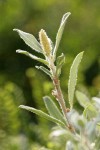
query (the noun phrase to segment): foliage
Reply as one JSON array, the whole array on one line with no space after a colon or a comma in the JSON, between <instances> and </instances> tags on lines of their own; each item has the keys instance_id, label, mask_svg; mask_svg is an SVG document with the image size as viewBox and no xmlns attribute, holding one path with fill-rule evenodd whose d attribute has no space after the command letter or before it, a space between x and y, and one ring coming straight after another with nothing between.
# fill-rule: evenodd
<instances>
[{"instance_id":1,"label":"foliage","mask_svg":"<svg viewBox=\"0 0 100 150\"><path fill-rule=\"evenodd\" d=\"M0 87L1 91L5 91L9 98L5 98L5 93L3 98L0 101L0 142L0 149L6 149L10 150L12 149L11 145L15 142L18 150L23 148L19 144L21 140L20 135L24 133L24 137L29 140L27 140L30 145L27 149L40 149L40 147L49 147L49 149L63 149L65 144L61 145L60 140L49 139L48 135L50 130L54 124L46 120L36 116L29 112L21 111L17 108L19 104L23 104L40 109L47 113L42 98L45 95L49 95L51 98L50 91L52 90L53 86L50 80L49 76L41 72L42 67L42 63L32 59L20 55L16 55L15 50L16 49L20 48L33 53L35 55L36 55L35 51L31 51L30 47L26 47L24 43L12 30L15 27L26 32L33 33L37 40L37 32L41 27L46 29L49 36L52 37L52 41L55 41L55 32L59 25L59 20L64 12L69 11L73 12L70 18L65 27L66 31L63 35L59 49L56 56L58 56L63 52L65 56L63 60L63 67L61 69L58 69L60 77L62 90L66 101L66 105L69 107L67 90L67 86L68 82L70 66L73 61L74 57L81 51L85 50L84 57L81 63L77 82L76 89L88 95L89 99L94 96L100 97L100 93L98 94L99 89L100 91L100 68L99 70L100 64L99 58L100 54L99 46L100 48L100 29L99 12L100 0L83 1L77 0L78 1L66 0L59 1L55 0L33 0L29 1L23 0L1 0L0 3ZM83 109L78 103L74 96L74 108L82 113ZM8 86L8 91L5 90L4 86L9 85L10 83L14 85L12 94L10 91L10 86ZM9 109L5 103L6 100L10 102ZM40 66L39 69L33 68L34 64L36 66ZM43 58L41 54L37 53L37 56ZM12 126L14 126L14 120L16 123L16 128ZM7 116L3 117L5 111ZM54 101L58 108L57 101ZM1 97L3 96L2 92L0 92ZM18 87L16 91L14 87ZM4 128L3 124L7 126ZM17 95L21 95L18 98ZM60 139L63 141L64 138ZM52 97L53 101L55 99ZM63 54L60 56L63 57ZM62 64L59 64L58 67ZM9 145L9 148L6 146ZM11 116L15 116L11 118ZM13 149L15 150L15 146Z\"/></svg>"},{"instance_id":2,"label":"foliage","mask_svg":"<svg viewBox=\"0 0 100 150\"><path fill-rule=\"evenodd\" d=\"M19 115L17 107L19 104L20 99L23 103L23 98L20 90L17 86L10 82L9 82L7 83L0 88L0 104L1 108L0 111L0 123L1 121L0 128L5 131L6 131L6 133L10 134L14 133L12 134L16 134L17 131L17 134L20 126L19 117ZM16 99L19 99L19 101L17 100L16 102Z\"/></svg>"},{"instance_id":3,"label":"foliage","mask_svg":"<svg viewBox=\"0 0 100 150\"><path fill-rule=\"evenodd\" d=\"M70 108L66 107L66 103L64 99L60 85L59 76L60 76L59 71L61 74L61 69L64 62L64 54L57 57L57 53L59 44L62 36L65 25L66 22L70 14L69 12L63 15L60 26L57 33L55 45L53 47L53 43L46 33L42 28L39 33L39 37L40 43L35 39L35 37L30 34L17 29L14 29L14 31L17 31L26 44L38 52L43 54L44 58L37 58L39 57L33 55L26 51L21 50L17 50L18 53L24 54L38 61L41 61L45 66L46 67L42 66L36 67L44 72L50 77L52 81L54 86L54 90L52 91L52 95L54 96L58 103L60 107L60 111L57 107L51 98L47 96L44 97L44 102L48 111L49 114L47 114L42 111L28 106L20 105L19 107L23 109L25 109L32 112L53 122L54 122L62 128L56 132L60 133L58 136L61 135L67 135L65 139L66 139L66 150L71 150L69 149L75 150L79 149L88 150L88 149L93 150L98 150L98 141L100 137L100 130L99 126L100 122L100 107L96 107L100 104L98 98L93 99L92 101L88 100L87 96L79 91L75 92L75 88L77 79L78 68L83 55L83 52L79 53L74 60L70 69L70 72L68 86L68 99L70 106ZM74 93L76 93L76 97L82 107L84 107L83 113L81 114L73 108Z\"/></svg>"}]
</instances>

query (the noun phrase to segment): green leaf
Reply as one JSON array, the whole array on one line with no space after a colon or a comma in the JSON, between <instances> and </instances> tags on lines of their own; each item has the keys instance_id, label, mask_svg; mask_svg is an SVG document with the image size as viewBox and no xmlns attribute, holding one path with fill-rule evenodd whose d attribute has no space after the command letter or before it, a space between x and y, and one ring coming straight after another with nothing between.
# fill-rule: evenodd
<instances>
[{"instance_id":1,"label":"green leaf","mask_svg":"<svg viewBox=\"0 0 100 150\"><path fill-rule=\"evenodd\" d=\"M72 110L73 106L74 93L77 80L77 78L78 68L82 58L83 54L83 52L82 52L78 54L75 58L70 69L70 72L68 84L68 95L70 107Z\"/></svg>"},{"instance_id":2,"label":"green leaf","mask_svg":"<svg viewBox=\"0 0 100 150\"><path fill-rule=\"evenodd\" d=\"M33 35L22 31L18 29L13 29L13 31L17 31L22 39L23 39L26 44L33 49L38 52L43 53L42 49L40 45L40 44Z\"/></svg>"},{"instance_id":3,"label":"green leaf","mask_svg":"<svg viewBox=\"0 0 100 150\"><path fill-rule=\"evenodd\" d=\"M61 72L62 65L63 65L65 61L65 57L63 53L61 55L57 57L57 75L60 76Z\"/></svg>"},{"instance_id":4,"label":"green leaf","mask_svg":"<svg viewBox=\"0 0 100 150\"><path fill-rule=\"evenodd\" d=\"M83 93L79 91L76 91L76 97L80 105L85 108L87 105L91 104L90 101L87 96Z\"/></svg>"},{"instance_id":5,"label":"green leaf","mask_svg":"<svg viewBox=\"0 0 100 150\"><path fill-rule=\"evenodd\" d=\"M100 113L98 116L90 121L88 121L85 128L85 132L89 137L89 139L93 141L96 137L97 132L96 131L96 127L97 125L100 121Z\"/></svg>"},{"instance_id":6,"label":"green leaf","mask_svg":"<svg viewBox=\"0 0 100 150\"><path fill-rule=\"evenodd\" d=\"M74 145L71 141L67 141L66 146L66 150L74 150Z\"/></svg>"},{"instance_id":7,"label":"green leaf","mask_svg":"<svg viewBox=\"0 0 100 150\"><path fill-rule=\"evenodd\" d=\"M51 74L49 70L42 66L36 66L36 68L41 70L51 77Z\"/></svg>"},{"instance_id":8,"label":"green leaf","mask_svg":"<svg viewBox=\"0 0 100 150\"><path fill-rule=\"evenodd\" d=\"M100 148L100 135L97 139L96 137L95 144L95 150L99 150Z\"/></svg>"},{"instance_id":9,"label":"green leaf","mask_svg":"<svg viewBox=\"0 0 100 150\"><path fill-rule=\"evenodd\" d=\"M44 97L43 98L44 102L47 109L50 115L57 119L63 121L61 122L66 123L63 117L63 116L53 101L50 97L46 96Z\"/></svg>"},{"instance_id":10,"label":"green leaf","mask_svg":"<svg viewBox=\"0 0 100 150\"><path fill-rule=\"evenodd\" d=\"M65 127L65 124L59 120L47 114L40 110L38 110L34 108L22 105L21 105L18 107L26 110L27 110L40 116L48 120L60 125L64 127Z\"/></svg>"},{"instance_id":11,"label":"green leaf","mask_svg":"<svg viewBox=\"0 0 100 150\"><path fill-rule=\"evenodd\" d=\"M22 50L16 50L17 53L20 53L25 55L31 58L32 59L36 60L48 66L48 62L45 60L34 55L33 55L30 53L26 51Z\"/></svg>"},{"instance_id":12,"label":"green leaf","mask_svg":"<svg viewBox=\"0 0 100 150\"><path fill-rule=\"evenodd\" d=\"M90 120L91 119L95 118L97 115L98 114L96 109L95 108L92 104L90 104L84 109L83 114L85 117L86 118Z\"/></svg>"},{"instance_id":13,"label":"green leaf","mask_svg":"<svg viewBox=\"0 0 100 150\"><path fill-rule=\"evenodd\" d=\"M100 111L100 98L98 97L92 97L92 101L94 104L97 110Z\"/></svg>"},{"instance_id":14,"label":"green leaf","mask_svg":"<svg viewBox=\"0 0 100 150\"><path fill-rule=\"evenodd\" d=\"M63 32L67 19L71 13L69 12L67 13L65 13L62 18L61 23L56 36L56 41L53 53L54 58L56 58L56 53L59 46L60 42Z\"/></svg>"}]
</instances>

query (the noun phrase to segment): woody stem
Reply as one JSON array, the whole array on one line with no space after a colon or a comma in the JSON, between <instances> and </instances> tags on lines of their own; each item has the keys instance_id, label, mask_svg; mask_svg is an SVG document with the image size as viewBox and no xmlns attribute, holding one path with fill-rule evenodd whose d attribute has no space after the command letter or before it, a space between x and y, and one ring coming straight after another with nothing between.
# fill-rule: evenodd
<instances>
[{"instance_id":1,"label":"woody stem","mask_svg":"<svg viewBox=\"0 0 100 150\"><path fill-rule=\"evenodd\" d=\"M67 124L67 126L70 130L71 132L75 133L75 129L74 128L71 124L68 117L67 112L67 108L66 107L64 98L62 92L60 85L60 82L56 72L56 65L55 67L54 62L51 61L53 60L49 61L50 63L49 64L50 70L52 74L52 80L54 85L55 91L54 89L54 94L53 94L57 100L60 106L65 119Z\"/></svg>"}]
</instances>

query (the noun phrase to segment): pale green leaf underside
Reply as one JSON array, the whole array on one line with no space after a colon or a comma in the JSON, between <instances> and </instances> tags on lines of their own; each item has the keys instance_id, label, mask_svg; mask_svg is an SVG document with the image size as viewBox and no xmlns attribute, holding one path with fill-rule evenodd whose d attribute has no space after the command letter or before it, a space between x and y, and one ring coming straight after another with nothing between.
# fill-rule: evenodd
<instances>
[{"instance_id":1,"label":"pale green leaf underside","mask_svg":"<svg viewBox=\"0 0 100 150\"><path fill-rule=\"evenodd\" d=\"M96 127L97 125L100 121L100 115L98 115L95 119L91 119L93 120L87 122L85 129L85 134L86 132L89 137L90 135L89 139L90 137L90 140L94 140L94 139L96 136Z\"/></svg>"},{"instance_id":2,"label":"pale green leaf underside","mask_svg":"<svg viewBox=\"0 0 100 150\"><path fill-rule=\"evenodd\" d=\"M33 35L22 31L18 29L13 29L13 30L18 32L20 36L24 41L27 45L33 49L38 52L43 53L42 49L39 43Z\"/></svg>"},{"instance_id":3,"label":"pale green leaf underside","mask_svg":"<svg viewBox=\"0 0 100 150\"><path fill-rule=\"evenodd\" d=\"M36 60L48 66L48 62L45 60L34 55L26 51L22 50L16 50L17 53L23 54L31 58L32 59Z\"/></svg>"},{"instance_id":4,"label":"pale green leaf underside","mask_svg":"<svg viewBox=\"0 0 100 150\"><path fill-rule=\"evenodd\" d=\"M69 12L67 13L65 13L62 18L61 23L56 36L56 41L53 53L54 57L56 57L56 53L59 46L60 42L63 32L67 19L71 13Z\"/></svg>"},{"instance_id":5,"label":"pale green leaf underside","mask_svg":"<svg viewBox=\"0 0 100 150\"><path fill-rule=\"evenodd\" d=\"M59 120L60 120L65 123L65 121L62 114L61 113L51 98L47 96L46 96L44 97L43 98L44 102L47 109L50 115Z\"/></svg>"},{"instance_id":6,"label":"pale green leaf underside","mask_svg":"<svg viewBox=\"0 0 100 150\"><path fill-rule=\"evenodd\" d=\"M27 110L40 116L48 120L60 125L64 127L65 127L65 124L59 120L47 114L40 110L38 110L34 108L27 106L21 105L18 107L26 110Z\"/></svg>"},{"instance_id":7,"label":"pale green leaf underside","mask_svg":"<svg viewBox=\"0 0 100 150\"><path fill-rule=\"evenodd\" d=\"M68 97L71 110L73 106L74 93L77 80L77 78L78 68L82 58L83 54L83 52L82 52L78 54L75 58L70 69L70 72L68 84Z\"/></svg>"},{"instance_id":8,"label":"pale green leaf underside","mask_svg":"<svg viewBox=\"0 0 100 150\"><path fill-rule=\"evenodd\" d=\"M61 55L57 57L57 74L59 77L61 73L61 69L65 61L65 57L63 53Z\"/></svg>"},{"instance_id":9,"label":"pale green leaf underside","mask_svg":"<svg viewBox=\"0 0 100 150\"><path fill-rule=\"evenodd\" d=\"M41 70L45 73L51 77L51 74L49 70L42 66L36 66L36 68Z\"/></svg>"},{"instance_id":10,"label":"pale green leaf underside","mask_svg":"<svg viewBox=\"0 0 100 150\"><path fill-rule=\"evenodd\" d=\"M97 114L98 114L96 109L95 108L92 104L89 104L84 110L83 114L87 119L91 119L97 116Z\"/></svg>"},{"instance_id":11,"label":"pale green leaf underside","mask_svg":"<svg viewBox=\"0 0 100 150\"><path fill-rule=\"evenodd\" d=\"M89 98L83 93L79 91L76 91L76 97L80 105L85 108L87 105L91 104Z\"/></svg>"}]
</instances>

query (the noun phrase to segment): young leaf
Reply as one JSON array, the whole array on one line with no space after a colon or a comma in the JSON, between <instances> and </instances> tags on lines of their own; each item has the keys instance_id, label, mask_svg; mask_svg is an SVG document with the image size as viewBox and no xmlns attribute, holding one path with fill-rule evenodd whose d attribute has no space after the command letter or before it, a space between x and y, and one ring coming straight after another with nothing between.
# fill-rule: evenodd
<instances>
[{"instance_id":1,"label":"young leaf","mask_svg":"<svg viewBox=\"0 0 100 150\"><path fill-rule=\"evenodd\" d=\"M92 100L97 110L100 111L100 98L98 97L92 97Z\"/></svg>"},{"instance_id":2,"label":"young leaf","mask_svg":"<svg viewBox=\"0 0 100 150\"><path fill-rule=\"evenodd\" d=\"M73 101L75 88L77 80L78 67L81 61L83 54L83 52L82 52L78 54L75 58L70 69L69 81L68 82L68 95L70 107L72 110L73 106Z\"/></svg>"},{"instance_id":3,"label":"young leaf","mask_svg":"<svg viewBox=\"0 0 100 150\"><path fill-rule=\"evenodd\" d=\"M85 132L89 137L89 139L94 140L96 136L96 126L100 121L100 115L98 115L94 120L88 121L85 128Z\"/></svg>"},{"instance_id":4,"label":"young leaf","mask_svg":"<svg viewBox=\"0 0 100 150\"><path fill-rule=\"evenodd\" d=\"M42 66L36 66L36 68L41 70L51 77L51 74L49 70Z\"/></svg>"},{"instance_id":5,"label":"young leaf","mask_svg":"<svg viewBox=\"0 0 100 150\"><path fill-rule=\"evenodd\" d=\"M60 42L63 32L67 19L71 13L69 12L67 13L65 13L62 18L61 23L56 36L56 41L53 53L54 57L56 58L56 53L59 46Z\"/></svg>"},{"instance_id":6,"label":"young leaf","mask_svg":"<svg viewBox=\"0 0 100 150\"><path fill-rule=\"evenodd\" d=\"M65 127L65 124L59 120L47 114L40 110L38 110L34 108L22 105L21 105L18 107L26 110L27 110L40 116L48 120L60 125L64 127Z\"/></svg>"},{"instance_id":7,"label":"young leaf","mask_svg":"<svg viewBox=\"0 0 100 150\"><path fill-rule=\"evenodd\" d=\"M27 45L36 51L40 53L43 53L42 49L39 43L33 35L22 31L18 29L13 29L13 30L18 32L20 36L24 41Z\"/></svg>"},{"instance_id":8,"label":"young leaf","mask_svg":"<svg viewBox=\"0 0 100 150\"><path fill-rule=\"evenodd\" d=\"M65 123L65 121L62 114L61 113L51 98L47 96L46 96L44 97L43 98L44 102L47 109L50 115L59 120L60 120Z\"/></svg>"},{"instance_id":9,"label":"young leaf","mask_svg":"<svg viewBox=\"0 0 100 150\"><path fill-rule=\"evenodd\" d=\"M95 108L92 104L90 104L84 109L83 114L85 117L86 118L90 120L91 119L95 118L97 115L98 114L96 109Z\"/></svg>"},{"instance_id":10,"label":"young leaf","mask_svg":"<svg viewBox=\"0 0 100 150\"><path fill-rule=\"evenodd\" d=\"M63 53L61 55L57 57L57 75L60 76L61 72L62 65L63 65L65 61L65 57Z\"/></svg>"},{"instance_id":11,"label":"young leaf","mask_svg":"<svg viewBox=\"0 0 100 150\"><path fill-rule=\"evenodd\" d=\"M66 150L74 150L74 146L72 142L71 141L67 141L66 146Z\"/></svg>"},{"instance_id":12,"label":"young leaf","mask_svg":"<svg viewBox=\"0 0 100 150\"><path fill-rule=\"evenodd\" d=\"M80 105L85 108L87 105L91 104L90 101L87 96L83 93L79 91L76 91L76 97Z\"/></svg>"},{"instance_id":13,"label":"young leaf","mask_svg":"<svg viewBox=\"0 0 100 150\"><path fill-rule=\"evenodd\" d=\"M25 55L31 58L32 59L36 60L48 66L48 62L45 60L34 55L33 55L30 53L26 51L22 50L16 50L17 53L20 53Z\"/></svg>"}]
</instances>

